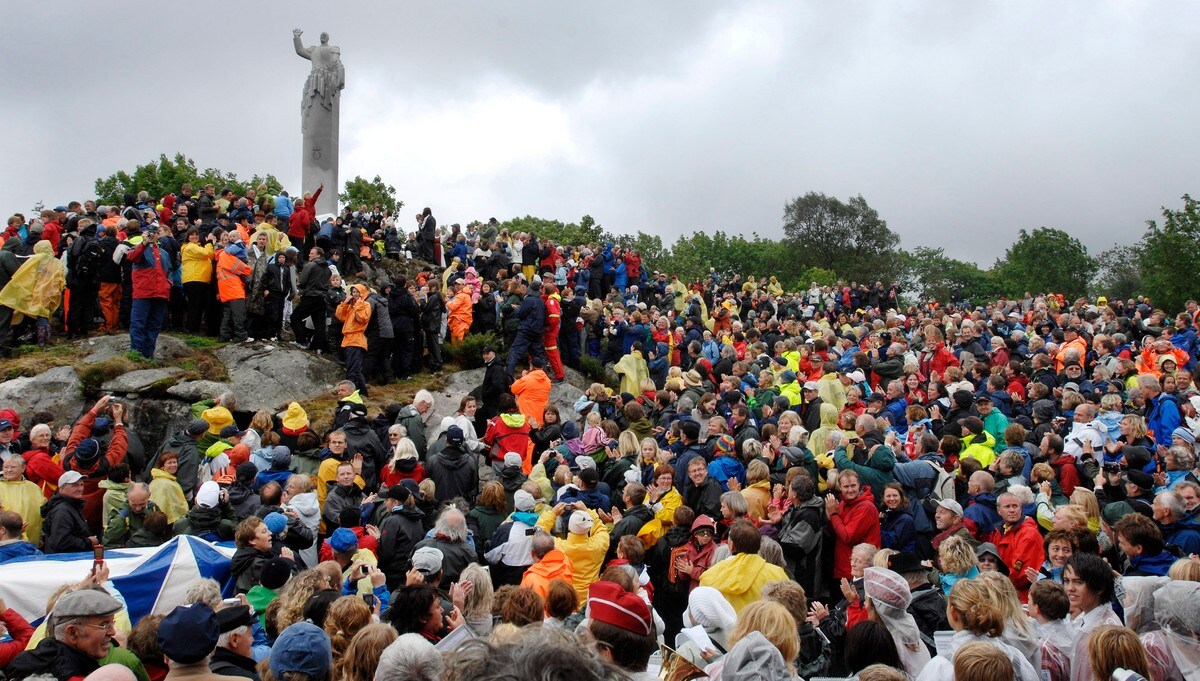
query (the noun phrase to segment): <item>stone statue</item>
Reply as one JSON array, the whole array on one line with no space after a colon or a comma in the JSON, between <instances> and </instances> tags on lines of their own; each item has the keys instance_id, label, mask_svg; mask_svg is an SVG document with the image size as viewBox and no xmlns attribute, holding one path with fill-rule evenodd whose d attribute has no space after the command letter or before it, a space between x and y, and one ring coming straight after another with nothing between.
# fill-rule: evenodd
<instances>
[{"instance_id":1,"label":"stone statue","mask_svg":"<svg viewBox=\"0 0 1200 681\"><path fill-rule=\"evenodd\" d=\"M302 30L297 28L293 32L295 52L301 57L311 61L312 68L305 82L301 104L301 128L304 142L302 177L303 190L310 191L321 184L330 189L320 195L315 214L336 213L340 107L340 93L345 85L345 74L338 47L329 45L329 33L321 33L319 46L305 47L301 41Z\"/></svg>"}]
</instances>

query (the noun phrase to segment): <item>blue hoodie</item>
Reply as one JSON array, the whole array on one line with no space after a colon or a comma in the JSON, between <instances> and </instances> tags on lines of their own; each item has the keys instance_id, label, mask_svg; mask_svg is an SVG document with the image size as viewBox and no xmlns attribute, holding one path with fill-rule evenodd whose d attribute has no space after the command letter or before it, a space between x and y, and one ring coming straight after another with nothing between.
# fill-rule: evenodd
<instances>
[{"instance_id":1,"label":"blue hoodie","mask_svg":"<svg viewBox=\"0 0 1200 681\"><path fill-rule=\"evenodd\" d=\"M745 486L745 466L733 456L717 456L708 465L708 475L720 483L723 492L728 492L728 480L735 477L741 484Z\"/></svg>"},{"instance_id":2,"label":"blue hoodie","mask_svg":"<svg viewBox=\"0 0 1200 681\"><path fill-rule=\"evenodd\" d=\"M986 537L1003 524L996 508L996 499L994 495L987 493L981 493L969 498L969 505L964 511L964 517L974 522L977 528L976 537Z\"/></svg>"},{"instance_id":3,"label":"blue hoodie","mask_svg":"<svg viewBox=\"0 0 1200 681\"><path fill-rule=\"evenodd\" d=\"M614 256L612 250L612 245L610 242L606 242L602 251L602 272L606 275L613 273L613 268Z\"/></svg>"},{"instance_id":4,"label":"blue hoodie","mask_svg":"<svg viewBox=\"0 0 1200 681\"><path fill-rule=\"evenodd\" d=\"M625 263L622 261L617 263L615 270L614 285L623 290L628 284L627 270Z\"/></svg>"},{"instance_id":5,"label":"blue hoodie","mask_svg":"<svg viewBox=\"0 0 1200 681\"><path fill-rule=\"evenodd\" d=\"M1200 554L1200 526L1195 521L1188 519L1182 519L1169 525L1159 525L1163 533L1165 544L1179 547L1184 555Z\"/></svg>"},{"instance_id":6,"label":"blue hoodie","mask_svg":"<svg viewBox=\"0 0 1200 681\"><path fill-rule=\"evenodd\" d=\"M275 205L273 213L277 216L285 219L290 218L295 209L291 198L282 194L274 198Z\"/></svg>"},{"instance_id":7,"label":"blue hoodie","mask_svg":"<svg viewBox=\"0 0 1200 681\"><path fill-rule=\"evenodd\" d=\"M22 540L18 540L9 543L0 545L0 565L18 558L29 556L38 556L42 555L35 545L27 541Z\"/></svg>"},{"instance_id":8,"label":"blue hoodie","mask_svg":"<svg viewBox=\"0 0 1200 681\"><path fill-rule=\"evenodd\" d=\"M1162 550L1158 554L1151 556L1144 554L1133 557L1130 561L1129 568L1125 571L1125 576L1166 576L1172 564L1178 559L1167 550Z\"/></svg>"},{"instance_id":9,"label":"blue hoodie","mask_svg":"<svg viewBox=\"0 0 1200 681\"><path fill-rule=\"evenodd\" d=\"M1189 326L1174 334L1172 338L1172 344L1188 353L1190 359L1185 368L1190 371L1193 370L1196 363L1197 353L1200 349L1200 341L1195 330L1192 326Z\"/></svg>"}]
</instances>

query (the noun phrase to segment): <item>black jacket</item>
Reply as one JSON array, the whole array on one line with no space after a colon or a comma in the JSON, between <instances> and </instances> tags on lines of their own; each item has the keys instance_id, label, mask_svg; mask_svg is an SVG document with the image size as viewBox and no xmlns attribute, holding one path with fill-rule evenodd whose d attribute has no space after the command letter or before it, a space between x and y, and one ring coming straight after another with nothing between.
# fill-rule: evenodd
<instances>
[{"instance_id":1,"label":"black jacket","mask_svg":"<svg viewBox=\"0 0 1200 681\"><path fill-rule=\"evenodd\" d=\"M16 680L36 675L47 674L63 681L75 677L84 677L99 668L99 661L78 650L51 638L43 638L34 649L22 652L3 670L9 679Z\"/></svg>"},{"instance_id":2,"label":"black jacket","mask_svg":"<svg viewBox=\"0 0 1200 681\"><path fill-rule=\"evenodd\" d=\"M40 508L43 521L43 529L44 553L59 553L84 552L93 548L87 537L92 534L82 513L84 505L83 500L72 499L56 493Z\"/></svg>"},{"instance_id":3,"label":"black jacket","mask_svg":"<svg viewBox=\"0 0 1200 681\"><path fill-rule=\"evenodd\" d=\"M434 481L436 488L435 498L439 503L460 496L470 501L474 500L478 488L479 462L476 455L453 446L448 446L437 454L430 456L425 465L427 476Z\"/></svg>"},{"instance_id":4,"label":"black jacket","mask_svg":"<svg viewBox=\"0 0 1200 681\"><path fill-rule=\"evenodd\" d=\"M231 575L235 580L236 593L247 593L254 586L259 584L260 572L262 568L273 557L270 551L264 552L249 546L237 548L231 560Z\"/></svg>"},{"instance_id":5,"label":"black jacket","mask_svg":"<svg viewBox=\"0 0 1200 681\"><path fill-rule=\"evenodd\" d=\"M299 293L301 297L324 297L330 288L331 272L325 262L317 260L306 263L300 273L298 280Z\"/></svg>"},{"instance_id":6,"label":"black jacket","mask_svg":"<svg viewBox=\"0 0 1200 681\"><path fill-rule=\"evenodd\" d=\"M701 486L697 487L693 484L687 491L685 497L685 504L694 510L697 515L707 515L715 521L721 518L720 498L723 492L719 483L709 476Z\"/></svg>"},{"instance_id":7,"label":"black jacket","mask_svg":"<svg viewBox=\"0 0 1200 681\"><path fill-rule=\"evenodd\" d=\"M610 534L609 552L605 559L608 560L616 556L616 547L620 538L627 535L637 536L646 523L654 519L654 512L644 504L639 504L626 510L620 520L614 525Z\"/></svg>"},{"instance_id":8,"label":"black jacket","mask_svg":"<svg viewBox=\"0 0 1200 681\"><path fill-rule=\"evenodd\" d=\"M242 677L259 681L255 663L253 659L244 657L224 648L217 648L209 662L209 668L212 673L218 675Z\"/></svg>"},{"instance_id":9,"label":"black jacket","mask_svg":"<svg viewBox=\"0 0 1200 681\"><path fill-rule=\"evenodd\" d=\"M406 583L406 574L411 567L411 558L415 543L410 536L407 524L412 524L410 517L408 523L404 514L407 510L411 515L411 510L399 505L396 509L386 515L379 525L380 534L379 541L379 568L384 572L389 590L395 591Z\"/></svg>"},{"instance_id":10,"label":"black jacket","mask_svg":"<svg viewBox=\"0 0 1200 681\"><path fill-rule=\"evenodd\" d=\"M912 592L912 600L907 609L908 613L912 615L921 633L932 639L935 632L949 630L949 626L946 613L946 602L940 590L930 585L915 588Z\"/></svg>"},{"instance_id":11,"label":"black jacket","mask_svg":"<svg viewBox=\"0 0 1200 681\"><path fill-rule=\"evenodd\" d=\"M358 453L363 454L363 464L361 476L367 485L366 489L373 490L377 489L379 485L379 473L388 460L388 452L381 443L378 436L365 420L359 419L350 419L342 428L346 438L347 445L345 450L349 458Z\"/></svg>"}]
</instances>

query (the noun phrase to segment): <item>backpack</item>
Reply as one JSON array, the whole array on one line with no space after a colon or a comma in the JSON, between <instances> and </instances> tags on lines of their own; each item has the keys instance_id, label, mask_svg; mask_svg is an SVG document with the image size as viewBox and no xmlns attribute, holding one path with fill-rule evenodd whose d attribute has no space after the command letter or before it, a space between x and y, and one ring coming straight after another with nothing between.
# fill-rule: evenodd
<instances>
[{"instance_id":1,"label":"backpack","mask_svg":"<svg viewBox=\"0 0 1200 681\"><path fill-rule=\"evenodd\" d=\"M103 250L98 241L93 238L81 237L74 242L69 253L69 274L72 285L79 286L98 285L100 281L100 274L103 258Z\"/></svg>"}]
</instances>

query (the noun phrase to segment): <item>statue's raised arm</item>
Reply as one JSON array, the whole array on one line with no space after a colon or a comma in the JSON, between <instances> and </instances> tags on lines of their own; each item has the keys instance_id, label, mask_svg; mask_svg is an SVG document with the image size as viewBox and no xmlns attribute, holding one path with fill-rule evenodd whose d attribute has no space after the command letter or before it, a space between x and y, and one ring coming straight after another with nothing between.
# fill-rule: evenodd
<instances>
[{"instance_id":1,"label":"statue's raised arm","mask_svg":"<svg viewBox=\"0 0 1200 681\"><path fill-rule=\"evenodd\" d=\"M297 55L305 59L311 59L311 52L312 48L308 48L304 47L301 41L301 37L303 33L302 29L293 29L294 45Z\"/></svg>"}]
</instances>

